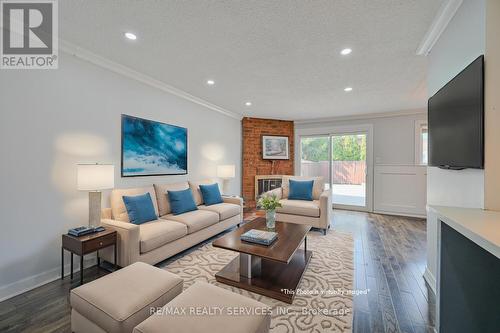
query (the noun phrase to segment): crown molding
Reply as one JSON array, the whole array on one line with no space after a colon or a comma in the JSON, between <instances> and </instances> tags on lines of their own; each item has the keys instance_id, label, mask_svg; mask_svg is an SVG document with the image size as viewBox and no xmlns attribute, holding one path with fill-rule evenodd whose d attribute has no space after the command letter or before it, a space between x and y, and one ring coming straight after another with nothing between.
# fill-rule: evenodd
<instances>
[{"instance_id":1,"label":"crown molding","mask_svg":"<svg viewBox=\"0 0 500 333\"><path fill-rule=\"evenodd\" d=\"M94 53L69 42L59 39L59 50L65 53L111 71L158 89L189 101L238 120L242 120L243 116L235 112L228 110L195 96L175 87L125 66Z\"/></svg>"},{"instance_id":2,"label":"crown molding","mask_svg":"<svg viewBox=\"0 0 500 333\"><path fill-rule=\"evenodd\" d=\"M416 53L418 55L423 55L427 56L443 32L462 4L464 0L449 0L442 5L430 26L427 32L417 48Z\"/></svg>"},{"instance_id":3,"label":"crown molding","mask_svg":"<svg viewBox=\"0 0 500 333\"><path fill-rule=\"evenodd\" d=\"M423 114L427 114L427 109L411 109L409 110L405 110L389 112L378 113L366 114L355 115L349 116L343 116L323 118L319 118L307 120L296 120L293 122L297 125L304 124L310 124L330 122L341 121L364 120L369 119L384 118L402 116L419 115Z\"/></svg>"}]
</instances>

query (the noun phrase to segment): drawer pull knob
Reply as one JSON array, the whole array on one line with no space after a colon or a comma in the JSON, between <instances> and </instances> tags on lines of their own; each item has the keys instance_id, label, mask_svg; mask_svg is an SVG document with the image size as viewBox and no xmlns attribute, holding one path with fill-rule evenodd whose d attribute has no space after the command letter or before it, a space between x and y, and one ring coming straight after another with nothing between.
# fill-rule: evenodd
<instances>
[{"instance_id":1,"label":"drawer pull knob","mask_svg":"<svg viewBox=\"0 0 500 333\"><path fill-rule=\"evenodd\" d=\"M102 244L104 243L100 242L100 246L104 245Z\"/></svg>"}]
</instances>

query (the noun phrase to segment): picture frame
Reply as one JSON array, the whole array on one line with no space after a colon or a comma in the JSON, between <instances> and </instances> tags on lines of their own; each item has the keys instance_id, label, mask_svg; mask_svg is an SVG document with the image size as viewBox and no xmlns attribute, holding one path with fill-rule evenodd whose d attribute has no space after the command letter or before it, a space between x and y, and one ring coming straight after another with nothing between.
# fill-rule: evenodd
<instances>
[{"instance_id":1,"label":"picture frame","mask_svg":"<svg viewBox=\"0 0 500 333\"><path fill-rule=\"evenodd\" d=\"M262 135L262 158L265 160L289 160L289 153L290 149L289 144L289 136L267 135Z\"/></svg>"},{"instance_id":2,"label":"picture frame","mask_svg":"<svg viewBox=\"0 0 500 333\"><path fill-rule=\"evenodd\" d=\"M187 128L155 121L122 114L121 117L121 177L136 177L153 176L176 175L184 175L188 174L188 132Z\"/></svg>"}]
</instances>

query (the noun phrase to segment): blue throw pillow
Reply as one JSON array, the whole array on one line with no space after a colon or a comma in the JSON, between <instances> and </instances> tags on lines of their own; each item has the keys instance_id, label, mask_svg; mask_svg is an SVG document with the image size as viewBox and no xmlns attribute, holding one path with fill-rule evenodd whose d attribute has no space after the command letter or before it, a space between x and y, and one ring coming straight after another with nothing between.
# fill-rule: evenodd
<instances>
[{"instance_id":1,"label":"blue throw pillow","mask_svg":"<svg viewBox=\"0 0 500 333\"><path fill-rule=\"evenodd\" d=\"M313 200L313 196L312 192L313 188L314 180L302 181L293 180L289 180L289 192L288 199L293 200L302 200L311 201Z\"/></svg>"},{"instance_id":2,"label":"blue throw pillow","mask_svg":"<svg viewBox=\"0 0 500 333\"><path fill-rule=\"evenodd\" d=\"M220 193L219 188L217 183L213 184L207 185L199 185L199 186L205 205L209 206L210 205L222 203L223 201L222 197Z\"/></svg>"},{"instance_id":3,"label":"blue throw pillow","mask_svg":"<svg viewBox=\"0 0 500 333\"><path fill-rule=\"evenodd\" d=\"M197 207L194 200L191 189L185 189L187 190L171 191L167 190L169 202L171 207L172 212L175 216L186 212L197 210Z\"/></svg>"},{"instance_id":4,"label":"blue throw pillow","mask_svg":"<svg viewBox=\"0 0 500 333\"><path fill-rule=\"evenodd\" d=\"M157 219L153 203L149 192L145 194L136 196L123 196L123 200L131 223L139 225L140 224Z\"/></svg>"}]
</instances>

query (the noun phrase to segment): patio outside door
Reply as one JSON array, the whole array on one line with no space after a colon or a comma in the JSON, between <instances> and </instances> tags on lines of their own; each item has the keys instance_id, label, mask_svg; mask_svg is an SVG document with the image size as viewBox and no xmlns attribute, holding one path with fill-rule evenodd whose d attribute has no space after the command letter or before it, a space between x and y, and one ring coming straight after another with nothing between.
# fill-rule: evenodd
<instances>
[{"instance_id":1,"label":"patio outside door","mask_svg":"<svg viewBox=\"0 0 500 333\"><path fill-rule=\"evenodd\" d=\"M353 209L366 209L367 195L366 185L367 175L367 164L366 160L367 152L367 137L366 133L356 133L354 134L340 134L331 136L332 153L332 161L331 186L334 206Z\"/></svg>"},{"instance_id":2,"label":"patio outside door","mask_svg":"<svg viewBox=\"0 0 500 333\"><path fill-rule=\"evenodd\" d=\"M367 211L371 210L371 171L369 162L371 150L371 132L361 129L360 130L338 131L329 134L300 136L300 175L305 176L322 176L325 180L325 189L331 189L334 208Z\"/></svg>"}]
</instances>

